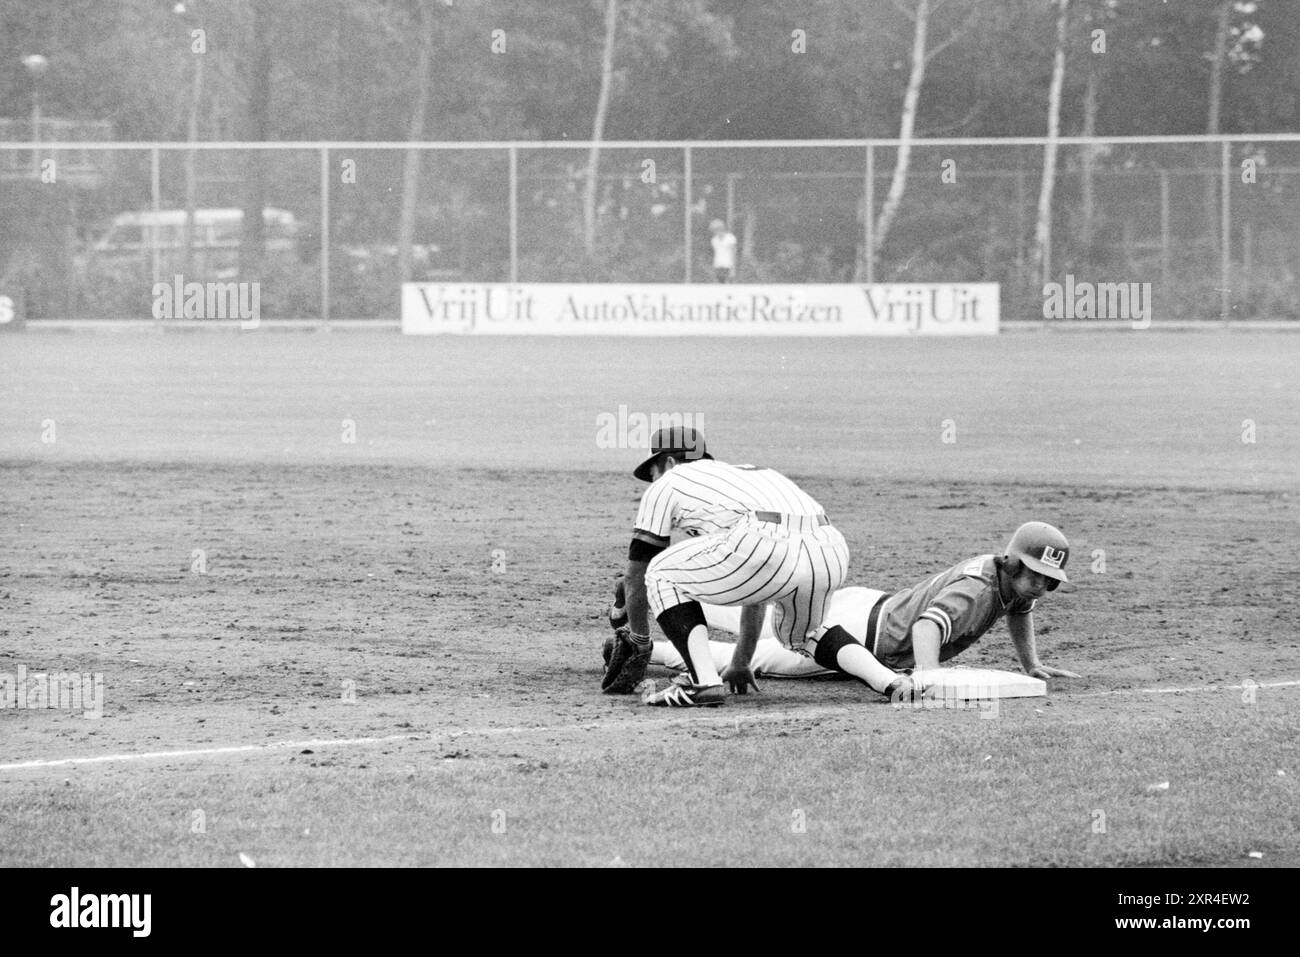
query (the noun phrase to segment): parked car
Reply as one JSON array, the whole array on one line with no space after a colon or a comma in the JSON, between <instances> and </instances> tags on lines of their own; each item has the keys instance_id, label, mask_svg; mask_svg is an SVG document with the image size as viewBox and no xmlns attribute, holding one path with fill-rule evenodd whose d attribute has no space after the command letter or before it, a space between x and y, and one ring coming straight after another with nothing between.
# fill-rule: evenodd
<instances>
[{"instance_id":1,"label":"parked car","mask_svg":"<svg viewBox=\"0 0 1300 957\"><path fill-rule=\"evenodd\" d=\"M106 230L90 247L87 265L95 272L136 272L142 267L148 272L156 249L166 276L181 272L186 265L187 219L185 210L167 209L125 212L114 217ZM243 210L236 208L210 208L193 210L191 268L195 279L230 279L236 276L243 228ZM268 257L298 257L298 224L292 212L269 207L263 210L265 249Z\"/></svg>"}]
</instances>

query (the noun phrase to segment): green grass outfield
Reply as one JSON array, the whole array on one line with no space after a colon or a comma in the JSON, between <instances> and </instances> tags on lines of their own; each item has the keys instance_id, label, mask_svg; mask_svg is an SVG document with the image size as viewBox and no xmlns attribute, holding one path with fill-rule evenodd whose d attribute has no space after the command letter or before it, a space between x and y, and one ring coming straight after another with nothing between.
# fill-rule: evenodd
<instances>
[{"instance_id":1,"label":"green grass outfield","mask_svg":"<svg viewBox=\"0 0 1300 957\"><path fill-rule=\"evenodd\" d=\"M40 333L0 338L0 369L5 414L0 422L0 458L46 460L94 458L142 461L235 461L411 464L432 467L533 467L622 471L633 452L597 446L597 417L619 411L698 414L719 451L804 475L971 480L1032 480L1091 485L1290 488L1300 463L1300 336L1286 333L1024 333L972 339L625 339L403 337L392 332L245 333ZM357 443L340 443L340 421L357 422ZM41 444L42 421L56 421L58 443ZM944 420L955 423L957 442L941 444ZM1241 442L1246 419L1257 425L1254 444Z\"/></svg>"},{"instance_id":2,"label":"green grass outfield","mask_svg":"<svg viewBox=\"0 0 1300 957\"><path fill-rule=\"evenodd\" d=\"M408 865L583 864L1285 866L1300 865L1300 683L1294 550L1300 534L1294 479L1300 471L1300 336L1245 332L1017 334L978 340L564 340L408 339L391 332L259 333L37 333L0 337L0 673L74 670L105 675L104 717L94 721L65 710L0 709L0 866L216 865ZM1037 613L1043 659L1083 673L1042 698L1002 702L997 712L895 709L850 681L763 682L763 693L706 713L659 712L598 693L601 604L625 547L640 485L627 474L641 452L597 443L599 416L626 411L698 414L718 457L782 467L819 498L851 543L853 583L895 587L1001 542L1014 525L1032 516L1057 521L1073 539L1072 578ZM1002 625L959 660L977 667L1015 667Z\"/></svg>"},{"instance_id":3,"label":"green grass outfield","mask_svg":"<svg viewBox=\"0 0 1300 957\"><path fill-rule=\"evenodd\" d=\"M1294 750L1280 753L1295 733L1295 696L1267 698L1260 708L1242 709L1228 697L1129 710L1131 703L1117 700L1081 719L1065 701L989 721L972 712L911 712L880 704L824 714L786 704L784 716L765 718L765 707L681 716L628 716L609 728L521 734L503 751L475 736L438 744L419 738L407 744L177 761L153 761L118 768L5 772L6 866L237 865L240 852L262 865L722 865L973 866L1298 865ZM204 810L204 833L193 833L194 810ZM1292 770L1286 778L1276 775L1282 759Z\"/></svg>"}]
</instances>

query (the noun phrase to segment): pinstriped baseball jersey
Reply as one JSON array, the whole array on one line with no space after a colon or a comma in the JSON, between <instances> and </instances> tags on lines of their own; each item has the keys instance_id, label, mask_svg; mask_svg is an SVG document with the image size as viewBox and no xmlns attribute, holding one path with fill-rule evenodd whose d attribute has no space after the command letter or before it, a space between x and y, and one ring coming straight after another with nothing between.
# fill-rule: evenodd
<instances>
[{"instance_id":1,"label":"pinstriped baseball jersey","mask_svg":"<svg viewBox=\"0 0 1300 957\"><path fill-rule=\"evenodd\" d=\"M819 504L789 479L772 469L701 460L676 466L655 481L644 494L635 523L635 536L656 542L667 541L672 530L681 529L692 537L659 553L647 567L646 582L649 605L656 618L667 609L693 600L726 606L773 603L773 630L782 641L797 650L821 623L829 597L845 578L850 554L842 536L826 519Z\"/></svg>"},{"instance_id":2,"label":"pinstriped baseball jersey","mask_svg":"<svg viewBox=\"0 0 1300 957\"><path fill-rule=\"evenodd\" d=\"M732 465L714 460L702 459L677 465L651 484L643 495L634 525L636 530L658 539L669 539L672 529L680 529L692 536L716 534L733 528L752 512L764 510L793 515L815 515L823 511L820 505L789 479L774 470L746 465Z\"/></svg>"},{"instance_id":3,"label":"pinstriped baseball jersey","mask_svg":"<svg viewBox=\"0 0 1300 957\"><path fill-rule=\"evenodd\" d=\"M783 643L798 651L822 622L830 596L845 580L850 553L841 534L820 515L818 519L788 518L775 523L748 518L727 532L686 539L660 553L649 564L646 574L647 599L656 618L667 609L689 601L728 606L773 603L772 630Z\"/></svg>"},{"instance_id":4,"label":"pinstriped baseball jersey","mask_svg":"<svg viewBox=\"0 0 1300 957\"><path fill-rule=\"evenodd\" d=\"M918 621L927 620L938 626L941 640L939 660L947 661L977 641L1003 616L1029 614L1037 604L1035 600L1014 599L1009 603L1003 602L999 591L997 570L1003 559L991 555L982 555L958 564L919 584L896 593L887 600L880 614L875 640L874 655L885 665L896 670L915 666L910 628Z\"/></svg>"}]
</instances>

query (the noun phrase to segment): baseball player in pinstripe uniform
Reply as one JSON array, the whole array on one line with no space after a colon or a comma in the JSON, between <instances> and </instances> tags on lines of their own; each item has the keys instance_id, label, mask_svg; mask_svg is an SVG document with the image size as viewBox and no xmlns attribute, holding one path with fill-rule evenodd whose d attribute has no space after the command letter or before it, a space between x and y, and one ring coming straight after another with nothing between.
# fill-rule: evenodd
<instances>
[{"instance_id":1,"label":"baseball player in pinstripe uniform","mask_svg":"<svg viewBox=\"0 0 1300 957\"><path fill-rule=\"evenodd\" d=\"M651 456L634 471L634 477L649 483L636 516L625 581L628 626L619 632L602 688L612 692L629 692L641 681L651 654L647 610L651 611L691 674L691 684L677 684L642 699L650 705L692 707L721 705L726 695L724 683L739 694L755 688L750 663L766 604L772 604L771 631L786 646L800 652L820 626L828 599L845 578L849 559L848 547L816 501L778 471L749 465L731 465L712 459L698 430L675 427L658 431L652 440ZM709 651L703 603L741 608L741 635L727 668L719 675ZM682 530L688 537L670 546L672 531Z\"/></svg>"},{"instance_id":2,"label":"baseball player in pinstripe uniform","mask_svg":"<svg viewBox=\"0 0 1300 957\"><path fill-rule=\"evenodd\" d=\"M815 660L789 652L765 624L751 662L756 673L779 677L805 677L845 671L843 659L856 659L869 687L892 697L906 697L923 690L924 674L974 644L1004 616L1024 672L1039 679L1080 677L1076 673L1042 664L1037 653L1032 614L1039 599L1065 581L1069 546L1062 532L1043 522L1028 522L1016 530L1002 555L986 554L963 561L926 580L893 593L858 587L842 588L832 596L818 640ZM704 610L709 626L736 633L741 627L734 609L705 605ZM685 666L672 644L657 642L650 662L679 670ZM730 642L709 642L715 668L725 668L735 646Z\"/></svg>"}]
</instances>

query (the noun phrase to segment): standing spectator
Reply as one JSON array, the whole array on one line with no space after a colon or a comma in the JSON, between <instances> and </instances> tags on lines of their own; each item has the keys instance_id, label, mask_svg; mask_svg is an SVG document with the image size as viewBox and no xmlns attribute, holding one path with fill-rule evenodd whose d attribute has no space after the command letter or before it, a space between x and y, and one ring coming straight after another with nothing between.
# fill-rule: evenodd
<instances>
[{"instance_id":1,"label":"standing spectator","mask_svg":"<svg viewBox=\"0 0 1300 957\"><path fill-rule=\"evenodd\" d=\"M716 281L726 283L734 280L736 268L736 259L737 239L722 220L716 219L710 223L712 234L711 240L714 256L713 263Z\"/></svg>"}]
</instances>

